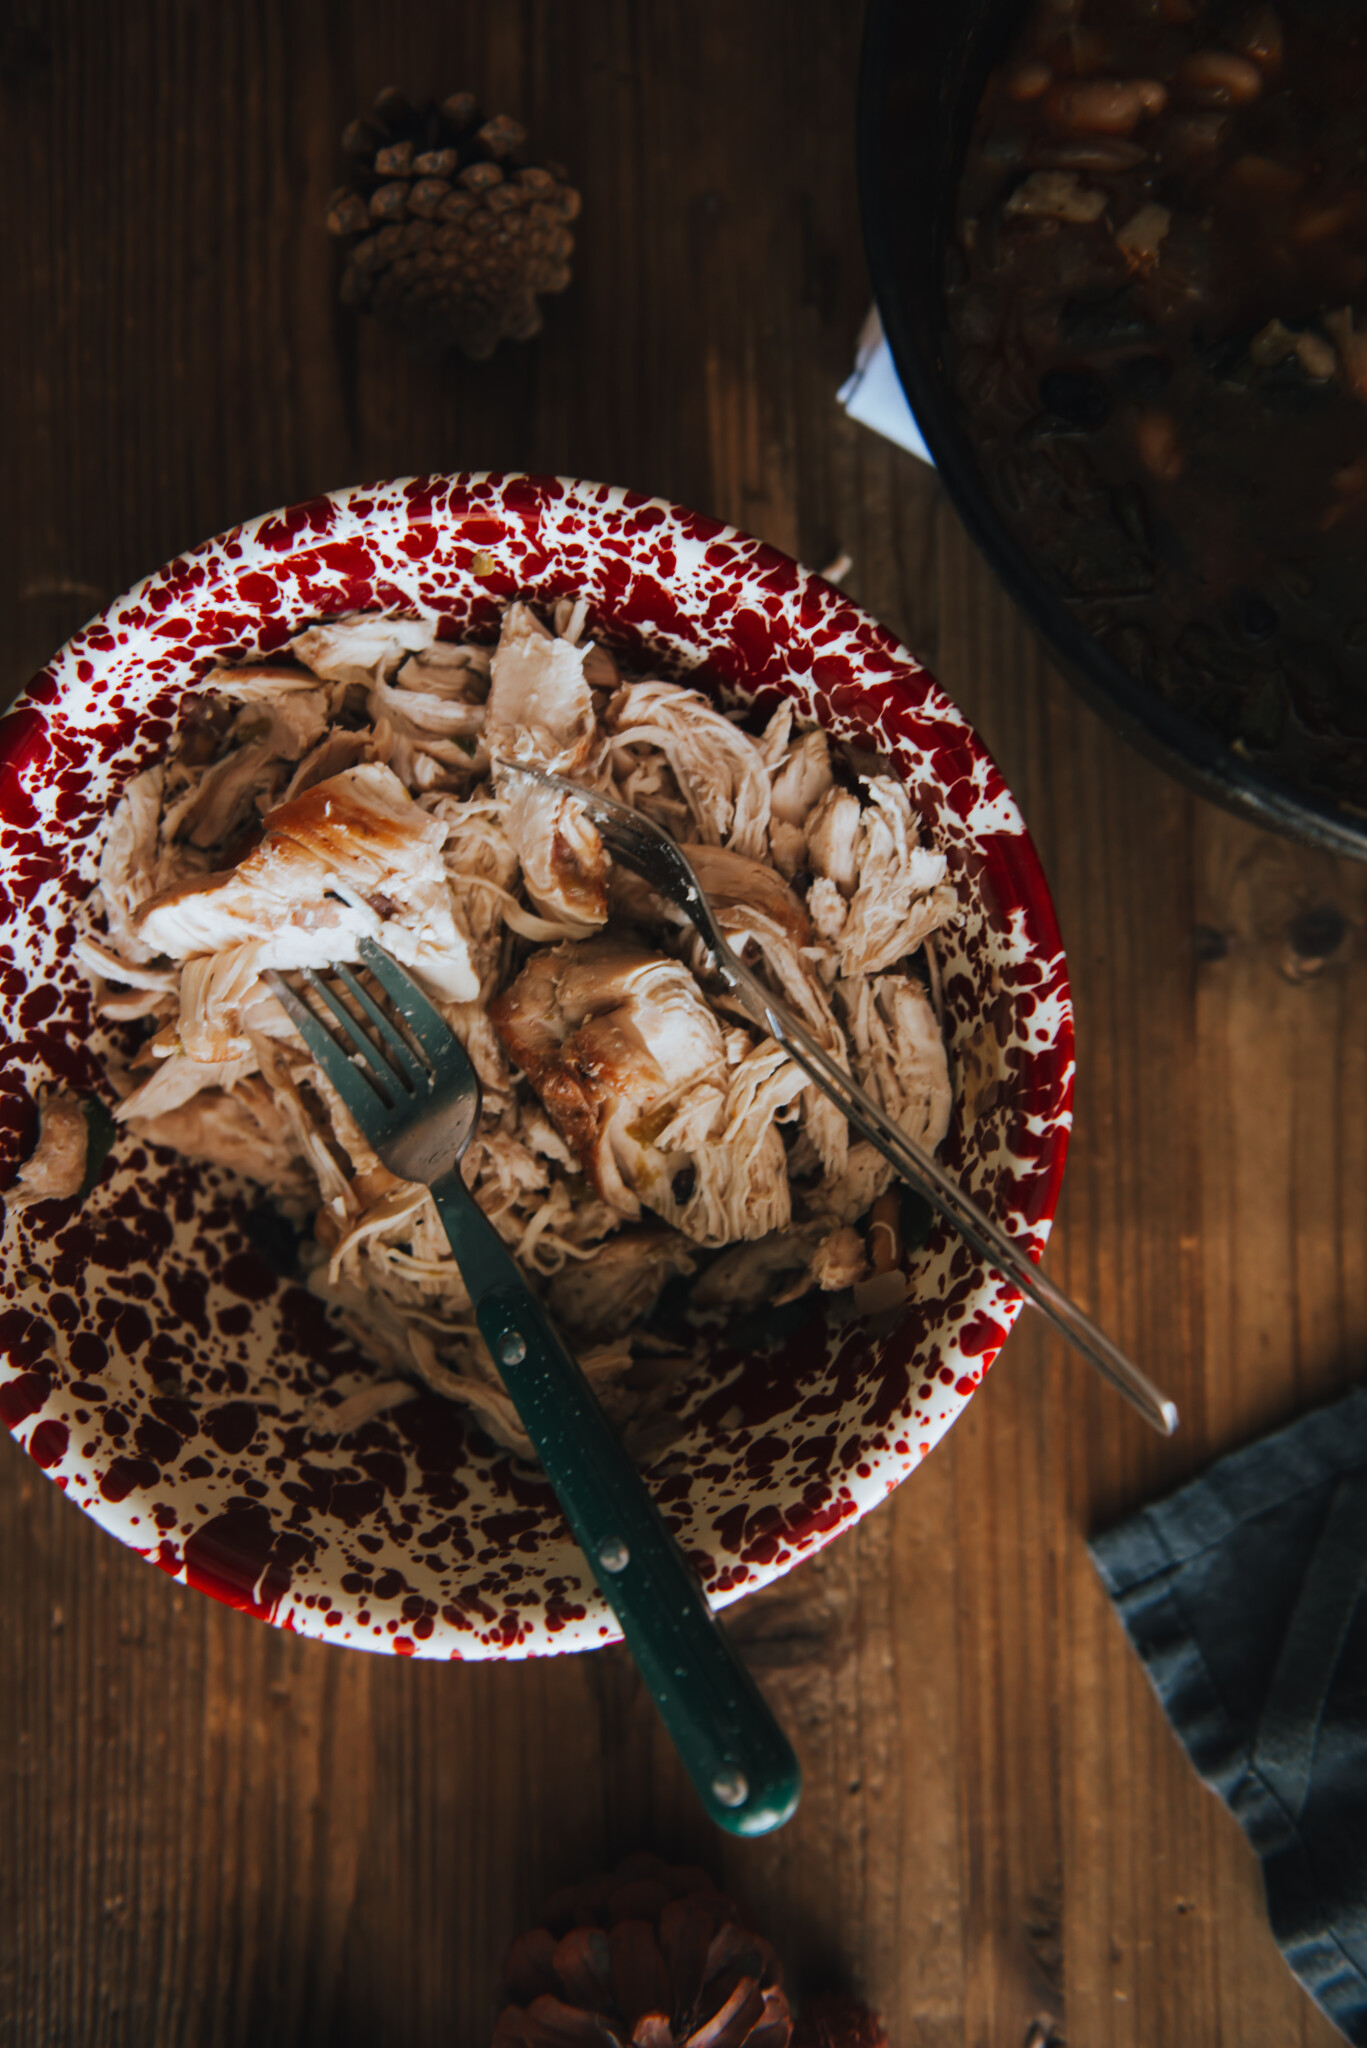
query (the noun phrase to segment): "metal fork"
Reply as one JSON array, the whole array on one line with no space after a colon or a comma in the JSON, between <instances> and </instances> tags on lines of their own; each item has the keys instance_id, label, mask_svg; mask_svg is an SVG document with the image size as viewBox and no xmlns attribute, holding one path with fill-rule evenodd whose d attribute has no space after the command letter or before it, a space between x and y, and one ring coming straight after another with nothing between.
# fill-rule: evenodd
<instances>
[{"instance_id":1,"label":"metal fork","mask_svg":"<svg viewBox=\"0 0 1367 2048\"><path fill-rule=\"evenodd\" d=\"M459 1039L405 971L372 940L359 940L360 958L403 1018L401 1031L346 966L328 968L367 1022L363 1028L328 982L309 969L302 976L336 1021L337 1037L278 973L263 976L385 1166L404 1179L428 1185L474 1307L475 1318L562 1508L710 1816L731 1833L756 1836L781 1826L796 1809L802 1780L792 1747L713 1615L697 1578L672 1537L644 1481L498 1235L465 1185L458 1166L480 1117L481 1084Z\"/></svg>"},{"instance_id":2,"label":"metal fork","mask_svg":"<svg viewBox=\"0 0 1367 2048\"><path fill-rule=\"evenodd\" d=\"M1129 1400L1157 1432L1170 1436L1178 1426L1177 1407L1066 1294L1040 1273L1033 1262L955 1181L934 1156L912 1141L853 1080L787 1008L747 967L731 948L685 854L673 838L651 820L613 798L527 764L501 760L494 764L577 800L596 827L610 855L683 910L696 927L726 987L890 1163L901 1178L920 1191L987 1263L1008 1278L1074 1348Z\"/></svg>"}]
</instances>

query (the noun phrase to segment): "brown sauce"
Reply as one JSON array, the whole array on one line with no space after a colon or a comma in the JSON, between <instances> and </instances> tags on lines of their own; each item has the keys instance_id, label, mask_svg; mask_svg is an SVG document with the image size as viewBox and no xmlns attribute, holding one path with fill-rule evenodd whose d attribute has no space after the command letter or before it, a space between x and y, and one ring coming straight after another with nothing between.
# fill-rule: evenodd
<instances>
[{"instance_id":1,"label":"brown sauce","mask_svg":"<svg viewBox=\"0 0 1367 2048\"><path fill-rule=\"evenodd\" d=\"M1122 664L1242 755L1292 785L1367 812L1367 11L1345 0L1223 5L1210 0L1036 0L983 95L962 174L947 281L950 371L990 490L1010 527L1076 616Z\"/></svg>"}]
</instances>

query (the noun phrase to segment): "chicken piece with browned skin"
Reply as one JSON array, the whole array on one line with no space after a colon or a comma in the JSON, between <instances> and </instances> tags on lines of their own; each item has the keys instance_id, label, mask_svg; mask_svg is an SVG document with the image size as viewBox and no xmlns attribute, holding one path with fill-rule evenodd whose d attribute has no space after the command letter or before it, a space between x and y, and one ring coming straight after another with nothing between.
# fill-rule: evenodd
<instances>
[{"instance_id":1,"label":"chicken piece with browned skin","mask_svg":"<svg viewBox=\"0 0 1367 2048\"><path fill-rule=\"evenodd\" d=\"M725 1076L726 1061L721 1029L687 968L662 955L605 938L533 953L517 980L490 1005L490 1013L509 1056L527 1075L550 1116L601 1195L623 1217L638 1219L641 1205L633 1183L654 1131L667 1124L678 1102L701 1080Z\"/></svg>"},{"instance_id":2,"label":"chicken piece with browned skin","mask_svg":"<svg viewBox=\"0 0 1367 2048\"><path fill-rule=\"evenodd\" d=\"M414 804L398 779L381 764L365 764L315 786L268 815L264 840L234 868L164 891L142 905L135 920L135 935L152 951L187 960L257 940L257 972L356 959L359 936L374 935L438 995L454 1001L472 1001L479 992L464 936L456 927L442 856L446 828Z\"/></svg>"},{"instance_id":3,"label":"chicken piece with browned skin","mask_svg":"<svg viewBox=\"0 0 1367 2048\"><path fill-rule=\"evenodd\" d=\"M532 955L518 979L490 1008L508 1054L523 1070L599 1192L619 1214L635 1221L643 1203L698 1243L717 1244L766 1234L789 1221L791 1198L779 1125L808 1084L805 1076L770 1039L755 1045L743 1029L724 1034L689 970L675 960L603 939Z\"/></svg>"}]
</instances>

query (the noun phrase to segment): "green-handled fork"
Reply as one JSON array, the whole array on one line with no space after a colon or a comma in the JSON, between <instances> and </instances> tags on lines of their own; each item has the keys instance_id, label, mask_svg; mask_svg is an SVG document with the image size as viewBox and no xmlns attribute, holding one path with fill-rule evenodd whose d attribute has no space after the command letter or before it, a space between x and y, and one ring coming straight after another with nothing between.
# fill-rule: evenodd
<instances>
[{"instance_id":1,"label":"green-handled fork","mask_svg":"<svg viewBox=\"0 0 1367 2048\"><path fill-rule=\"evenodd\" d=\"M327 969L369 1023L364 1029L329 983L308 969L303 977L337 1021L337 1037L278 973L264 977L383 1163L403 1179L428 1185L474 1308L475 1318L554 1492L710 1816L731 1833L756 1836L790 1819L800 1795L800 1768L787 1738L717 1622L696 1577L670 1533L640 1474L504 1245L464 1184L458 1167L479 1119L480 1082L458 1038L405 971L371 939L360 940L360 957L405 1022L401 1032L346 966Z\"/></svg>"}]
</instances>

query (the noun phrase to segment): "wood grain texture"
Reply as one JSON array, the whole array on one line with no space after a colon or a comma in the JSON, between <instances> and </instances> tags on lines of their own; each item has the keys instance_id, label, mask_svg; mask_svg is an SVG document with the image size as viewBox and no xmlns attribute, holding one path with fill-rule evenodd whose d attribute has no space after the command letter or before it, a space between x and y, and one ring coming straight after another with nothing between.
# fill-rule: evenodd
<instances>
[{"instance_id":1,"label":"wood grain texture","mask_svg":"<svg viewBox=\"0 0 1367 2048\"><path fill-rule=\"evenodd\" d=\"M95 608L182 548L268 506L336 485L426 468L518 466L603 477L698 503L819 564L848 549L852 591L921 652L978 724L1026 810L1055 888L1079 1005L1078 1128L1051 1265L1182 1404L1183 1434L1164 1446L1038 1329L1024 1325L954 1433L901 1495L802 1572L735 1612L734 1628L801 1746L808 1788L798 1820L776 1840L726 1846L710 1835L620 1653L533 1667L447 1669L371 1660L277 1635L178 1588L96 1532L7 1442L0 1446L0 2041L105 2048L425 2048L487 2039L501 1950L552 1885L643 1844L711 1864L788 1955L798 1988L850 1983L884 2010L899 2048L1022 2048L1034 2021L1080 2048L1322 2048L1336 2038L1289 1977L1266 1930L1256 1867L1236 1828L1185 1765L1088 1564L1084 1535L1358 1374L1367 1337L1367 873L1262 837L1189 798L1114 739L1064 688L967 543L928 472L845 421L833 403L867 299L851 166L858 11L835 0L531 0L361 7L353 0L12 0L0 16L0 158L8 200L0 424L6 460L0 578L6 694ZM342 123L389 81L419 92L466 86L521 117L585 192L576 280L536 343L479 366L420 367L336 308L334 256L319 229ZM1343 933L1325 958L1305 954L1305 912L1334 909Z\"/></svg>"}]
</instances>

